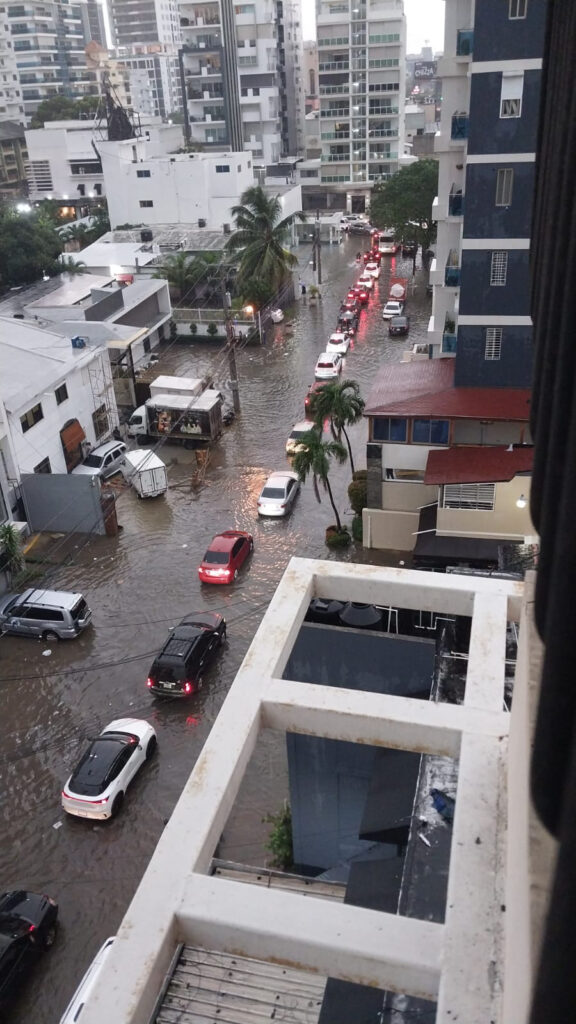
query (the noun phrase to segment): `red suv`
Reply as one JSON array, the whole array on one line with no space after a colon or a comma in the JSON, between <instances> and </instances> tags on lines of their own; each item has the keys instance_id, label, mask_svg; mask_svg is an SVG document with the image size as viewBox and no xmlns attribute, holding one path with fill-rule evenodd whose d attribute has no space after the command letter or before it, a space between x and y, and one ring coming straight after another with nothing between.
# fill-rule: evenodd
<instances>
[{"instance_id":1,"label":"red suv","mask_svg":"<svg viewBox=\"0 0 576 1024\"><path fill-rule=\"evenodd\" d=\"M228 584L237 578L240 569L253 549L253 536L243 531L229 530L214 537L206 552L198 570L199 577L202 582L216 584Z\"/></svg>"}]
</instances>

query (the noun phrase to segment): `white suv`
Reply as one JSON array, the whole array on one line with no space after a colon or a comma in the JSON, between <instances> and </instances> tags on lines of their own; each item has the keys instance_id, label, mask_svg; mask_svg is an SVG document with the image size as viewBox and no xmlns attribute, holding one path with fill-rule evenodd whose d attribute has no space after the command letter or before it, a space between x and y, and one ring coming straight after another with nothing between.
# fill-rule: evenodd
<instances>
[{"instance_id":1,"label":"white suv","mask_svg":"<svg viewBox=\"0 0 576 1024\"><path fill-rule=\"evenodd\" d=\"M81 464L72 470L72 474L98 476L106 478L119 472L127 449L126 443L114 440L94 448Z\"/></svg>"}]
</instances>

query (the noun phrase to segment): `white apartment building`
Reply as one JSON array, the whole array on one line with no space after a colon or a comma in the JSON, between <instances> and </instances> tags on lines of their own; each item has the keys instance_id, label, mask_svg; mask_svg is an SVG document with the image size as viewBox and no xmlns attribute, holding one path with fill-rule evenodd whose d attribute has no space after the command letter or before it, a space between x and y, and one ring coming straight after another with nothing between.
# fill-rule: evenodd
<instances>
[{"instance_id":1,"label":"white apartment building","mask_svg":"<svg viewBox=\"0 0 576 1024\"><path fill-rule=\"evenodd\" d=\"M405 20L402 0L319 0L317 11L317 34L322 154L320 192L325 195L323 205L344 207L353 212L362 212L368 204L373 183L391 176L398 170L398 162L404 151L403 113L405 90ZM318 195L318 186L314 186L314 197Z\"/></svg>"},{"instance_id":2,"label":"white apartment building","mask_svg":"<svg viewBox=\"0 0 576 1024\"><path fill-rule=\"evenodd\" d=\"M4 15L0 14L0 121L8 120L18 123L25 123L24 108L18 74L18 70L9 23Z\"/></svg>"},{"instance_id":3,"label":"white apartment building","mask_svg":"<svg viewBox=\"0 0 576 1024\"><path fill-rule=\"evenodd\" d=\"M84 437L94 445L109 437L118 420L109 356L105 345L74 347L71 341L54 327L47 328L33 322L0 317L0 405L4 411L3 425L0 429L0 459L9 486L5 499L10 509L14 506L18 481L24 473L67 473L68 432L71 420L80 425L76 433L79 445Z\"/></svg>"},{"instance_id":4,"label":"white apartment building","mask_svg":"<svg viewBox=\"0 0 576 1024\"><path fill-rule=\"evenodd\" d=\"M198 223L201 227L226 229L232 222L231 208L246 188L253 184L254 178L251 153L247 152L175 152L168 146L159 152L159 146L142 138L120 142L107 142L99 144L107 195L111 227L124 223L144 223L150 226L161 224L187 224ZM179 132L179 128L166 128L166 132Z\"/></svg>"},{"instance_id":5,"label":"white apartment building","mask_svg":"<svg viewBox=\"0 0 576 1024\"><path fill-rule=\"evenodd\" d=\"M44 2L33 2L27 6L12 4L5 7L3 18L8 25L19 76L25 114L27 118L36 110L40 102L51 97L62 94L76 99L98 93L97 75L93 70L88 70L84 51L88 38L88 22L84 3L65 3L61 0L44 0Z\"/></svg>"},{"instance_id":6,"label":"white apartment building","mask_svg":"<svg viewBox=\"0 0 576 1024\"><path fill-rule=\"evenodd\" d=\"M109 0L108 6L112 41L116 47L131 47L136 44L162 43L179 45L181 41L180 22L177 0Z\"/></svg>"},{"instance_id":7,"label":"white apartment building","mask_svg":"<svg viewBox=\"0 0 576 1024\"><path fill-rule=\"evenodd\" d=\"M26 132L26 138L29 160L27 171L29 195L32 200L50 198L79 202L84 197L97 197L105 194L104 175L99 153L101 131L96 131L91 121L54 121L46 123L43 129L31 129ZM182 141L182 131L180 127L163 125L159 118L145 118L142 122L143 139L148 143L150 152L158 153L178 148ZM127 222L126 216L121 222Z\"/></svg>"},{"instance_id":8,"label":"white apartment building","mask_svg":"<svg viewBox=\"0 0 576 1024\"><path fill-rule=\"evenodd\" d=\"M180 9L184 44L183 71L186 87L188 127L192 141L210 145L228 145L250 151L257 162L264 165L276 163L282 155L295 154L302 149L302 120L304 96L302 78L302 40L299 3L294 0L255 0L251 3L233 5L231 0L181 0Z\"/></svg>"},{"instance_id":9,"label":"white apartment building","mask_svg":"<svg viewBox=\"0 0 576 1024\"><path fill-rule=\"evenodd\" d=\"M127 103L134 111L143 116L168 118L171 113L182 111L182 91L179 70L178 45L169 43L135 44L131 47L121 46L115 50L115 62L124 72L126 77Z\"/></svg>"}]
</instances>

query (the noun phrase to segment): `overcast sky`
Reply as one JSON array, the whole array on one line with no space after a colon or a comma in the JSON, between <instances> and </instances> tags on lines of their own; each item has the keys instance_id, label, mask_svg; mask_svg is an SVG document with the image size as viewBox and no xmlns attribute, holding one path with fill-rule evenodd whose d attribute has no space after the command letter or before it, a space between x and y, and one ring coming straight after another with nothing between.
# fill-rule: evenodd
<instances>
[{"instance_id":1,"label":"overcast sky","mask_svg":"<svg viewBox=\"0 0 576 1024\"><path fill-rule=\"evenodd\" d=\"M429 41L434 51L443 50L443 37L445 4L444 0L404 0L404 5L407 23L407 53L419 52L425 42ZM303 33L305 39L312 39L316 37L315 26L315 6L312 0L301 0Z\"/></svg>"}]
</instances>

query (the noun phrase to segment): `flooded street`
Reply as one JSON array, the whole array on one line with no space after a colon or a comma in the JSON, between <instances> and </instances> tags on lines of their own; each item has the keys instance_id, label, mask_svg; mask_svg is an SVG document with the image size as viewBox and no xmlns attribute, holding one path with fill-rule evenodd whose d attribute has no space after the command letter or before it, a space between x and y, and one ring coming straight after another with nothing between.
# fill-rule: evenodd
<instances>
[{"instance_id":1,"label":"flooded street","mask_svg":"<svg viewBox=\"0 0 576 1024\"><path fill-rule=\"evenodd\" d=\"M52 645L4 636L0 642L0 711L3 733L0 768L2 838L0 857L2 889L24 888L47 892L60 903L60 932L56 943L8 1015L11 1024L56 1024L86 966L104 939L115 932L291 555L381 561L377 554L352 546L344 553L329 553L324 543L324 528L334 519L327 498L318 506L310 483L304 485L289 519L257 521L256 500L268 473L287 466L284 444L294 422L304 418L304 396L314 378L314 364L335 324L340 302L359 274L354 255L365 243L357 236L323 251L322 301L315 305L298 301L291 328L280 325L269 332L266 346L238 351L241 412L211 454L203 486L192 487L195 453L167 444L158 451L169 467L170 490L166 496L149 502L139 500L132 490L121 491L118 503L119 537L80 538L69 564L50 569L51 588L82 591L93 611L93 627L74 642ZM158 732L159 752L132 785L118 820L100 824L65 817L60 806L60 789L87 740L114 719L125 715L149 718ZM207 673L201 693L188 703L152 701L146 689L147 670L171 627L190 611L218 610L227 617L228 639L221 656ZM342 375L359 381L364 398L382 362L399 361L406 344L425 340L429 314L425 275L418 269L407 310L411 317L410 339L390 339L381 314L390 272L411 277L412 262L382 258L382 272ZM232 527L254 534L254 556L233 586L208 588L199 583L196 568L212 535ZM162 357L158 372L200 376L208 372L229 398L227 358L213 345L173 344ZM252 798L255 822L278 807L284 795L283 755L277 743L260 744L258 756L262 758ZM233 822L223 841L227 858L248 861L256 851L242 839L252 831ZM347 465L333 471L334 498L347 523L351 520L346 490L351 473ZM358 468L365 467L366 421L350 430ZM312 284L309 246L297 249L301 279Z\"/></svg>"}]
</instances>

